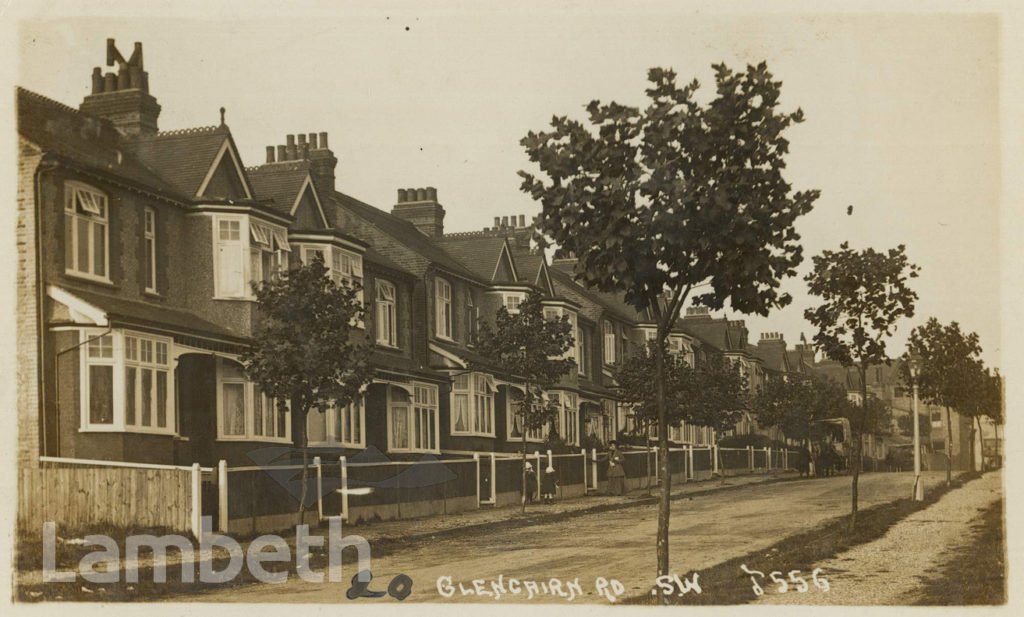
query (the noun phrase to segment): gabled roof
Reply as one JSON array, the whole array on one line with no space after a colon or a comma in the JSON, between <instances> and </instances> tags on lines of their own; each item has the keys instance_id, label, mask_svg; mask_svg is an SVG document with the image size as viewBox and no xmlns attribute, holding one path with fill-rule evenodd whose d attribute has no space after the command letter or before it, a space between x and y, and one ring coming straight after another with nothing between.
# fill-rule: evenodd
<instances>
[{"instance_id":1,"label":"gabled roof","mask_svg":"<svg viewBox=\"0 0 1024 617\"><path fill-rule=\"evenodd\" d=\"M328 223L320 197L311 178L309 160L272 163L246 169L256 196L261 199L272 199L274 209L286 215L293 216L305 191L310 190L317 205L319 221L327 228Z\"/></svg>"},{"instance_id":2,"label":"gabled roof","mask_svg":"<svg viewBox=\"0 0 1024 617\"><path fill-rule=\"evenodd\" d=\"M762 346L761 344L749 346L749 349L753 355L761 359L765 368L774 371L782 373L790 372L791 369L786 350L784 345L772 345Z\"/></svg>"},{"instance_id":3,"label":"gabled roof","mask_svg":"<svg viewBox=\"0 0 1024 617\"><path fill-rule=\"evenodd\" d=\"M135 185L147 188L177 201L186 201L187 197L155 173L132 154L124 140L109 121L88 115L46 97L19 87L17 91L17 128L19 135L46 152L50 152L97 171L124 179Z\"/></svg>"},{"instance_id":4,"label":"gabled roof","mask_svg":"<svg viewBox=\"0 0 1024 617\"><path fill-rule=\"evenodd\" d=\"M517 263L513 260L505 237L479 234L452 234L436 239L437 245L475 274L480 280L496 283L519 283Z\"/></svg>"},{"instance_id":5,"label":"gabled roof","mask_svg":"<svg viewBox=\"0 0 1024 617\"><path fill-rule=\"evenodd\" d=\"M131 151L142 161L183 194L193 199L199 196L225 155L237 173L244 190L252 197L250 184L239 157L229 129L226 125L220 125L161 132L154 135L136 137L130 144Z\"/></svg>"},{"instance_id":6,"label":"gabled roof","mask_svg":"<svg viewBox=\"0 0 1024 617\"><path fill-rule=\"evenodd\" d=\"M326 209L335 209L333 216L329 214L327 218L333 218L337 227L357 236L365 238L381 253L414 274L422 274L432 263L453 274L472 280L479 280L478 276L444 250L433 240L418 230L412 223L383 211L338 191L322 197Z\"/></svg>"},{"instance_id":7,"label":"gabled roof","mask_svg":"<svg viewBox=\"0 0 1024 617\"><path fill-rule=\"evenodd\" d=\"M633 307L625 302L620 294L587 289L574 280L572 273L573 267L572 263L562 262L553 265L547 270L560 296L562 287L576 288L576 293L583 295L592 303L599 305L618 318L631 323L643 323L649 321L647 316L639 312ZM596 320L600 315L598 314L589 318Z\"/></svg>"},{"instance_id":8,"label":"gabled roof","mask_svg":"<svg viewBox=\"0 0 1024 617\"><path fill-rule=\"evenodd\" d=\"M697 317L699 318L681 319L677 320L676 324L677 328L687 333L691 334L724 352L741 352L750 351L742 346L741 335L737 327L733 326L726 318L716 319L709 317Z\"/></svg>"}]
</instances>

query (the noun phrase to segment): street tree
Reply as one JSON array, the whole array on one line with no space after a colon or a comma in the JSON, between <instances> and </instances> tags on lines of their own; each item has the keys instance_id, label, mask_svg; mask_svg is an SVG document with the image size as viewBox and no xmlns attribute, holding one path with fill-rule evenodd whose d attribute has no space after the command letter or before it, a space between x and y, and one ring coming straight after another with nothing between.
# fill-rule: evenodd
<instances>
[{"instance_id":1,"label":"street tree","mask_svg":"<svg viewBox=\"0 0 1024 617\"><path fill-rule=\"evenodd\" d=\"M654 380L658 413L658 449L662 475L657 536L658 574L668 574L669 485L664 343L680 311L695 290L692 302L720 310L728 301L735 311L766 315L770 309L788 304L792 298L779 290L780 278L794 275L803 253L793 222L811 209L818 191L794 192L782 174L790 142L782 135L793 124L803 121L803 112L778 112L780 86L763 63L736 73L723 64L715 65L715 95L706 105L696 101L697 80L679 87L672 69L649 69L646 109L594 100L587 105L588 123L555 115L548 131L530 132L520 141L538 172L521 171L522 190L541 203L542 211L535 221L542 238L557 244L556 255L576 257L573 274L586 287L623 294L626 302L638 310L649 310L657 324Z\"/></svg>"},{"instance_id":2,"label":"street tree","mask_svg":"<svg viewBox=\"0 0 1024 617\"><path fill-rule=\"evenodd\" d=\"M830 379L796 375L788 379L770 379L752 401L752 407L759 426L775 426L788 438L805 443L808 452L814 451L813 444L823 440L829 431L822 421L840 416L847 402L845 388Z\"/></svg>"},{"instance_id":3,"label":"street tree","mask_svg":"<svg viewBox=\"0 0 1024 617\"><path fill-rule=\"evenodd\" d=\"M997 371L994 375L980 360L967 371L964 398L957 412L973 420L970 440L972 468L977 459L975 448L976 440L975 436L982 437L981 417L986 417L997 423L1001 421L1002 410L1001 381Z\"/></svg>"},{"instance_id":4,"label":"street tree","mask_svg":"<svg viewBox=\"0 0 1024 617\"><path fill-rule=\"evenodd\" d=\"M332 279L321 257L317 256L309 264L279 273L274 279L254 285L258 314L251 345L241 356L247 375L283 411L290 408L293 440L300 446L303 466L298 518L301 523L307 500L308 448L306 421L310 409L346 405L356 398L372 376L369 360L371 349L357 325L364 316L358 284L338 283Z\"/></svg>"},{"instance_id":5,"label":"street tree","mask_svg":"<svg viewBox=\"0 0 1024 617\"><path fill-rule=\"evenodd\" d=\"M818 329L813 338L814 344L829 358L845 367L856 367L860 377L861 413L851 416L852 470L850 530L856 525L858 502L858 483L861 463L862 437L871 415L868 408L867 371L870 366L889 362L886 352L886 341L893 333L900 318L913 316L917 294L909 286L908 279L917 277L919 268L908 261L903 244L882 253L871 248L857 251L844 242L837 251L825 250L821 255L813 257L813 270L806 277L809 294L822 300L820 306L805 309L805 318Z\"/></svg>"},{"instance_id":6,"label":"street tree","mask_svg":"<svg viewBox=\"0 0 1024 617\"><path fill-rule=\"evenodd\" d=\"M712 359L692 368L681 354L665 353L665 407L668 426L677 426L684 422L696 426L707 426L719 431L733 427L748 403L746 385L738 370L720 358ZM651 378L656 369L656 343L650 340L646 346L617 364L613 372L621 402L631 406L638 426L642 427L647 435L646 428L658 425L658 387ZM648 467L648 487L651 471Z\"/></svg>"},{"instance_id":7,"label":"street tree","mask_svg":"<svg viewBox=\"0 0 1024 617\"><path fill-rule=\"evenodd\" d=\"M487 359L486 364L470 363L470 369L497 370L523 383L525 392L512 403L522 440L522 511L525 513L527 438L529 432L541 429L557 415L558 407L547 400L543 393L575 365L575 361L565 355L574 345L573 328L566 316L548 320L544 314L543 299L539 293L531 291L520 305L517 313L511 313L503 305L496 313L493 326L486 321L480 321L476 346L479 355Z\"/></svg>"},{"instance_id":8,"label":"street tree","mask_svg":"<svg viewBox=\"0 0 1024 617\"><path fill-rule=\"evenodd\" d=\"M973 386L981 381L980 374L983 370L980 364L981 347L977 333L963 331L955 321L945 326L932 316L926 323L913 329L907 344L907 354L919 356L920 364L917 380L920 397L927 403L944 407L946 415L947 485L952 483L952 432L951 409L956 409L958 413L965 413L976 403L972 400L976 395ZM905 382L911 383L908 369L903 369Z\"/></svg>"}]
</instances>

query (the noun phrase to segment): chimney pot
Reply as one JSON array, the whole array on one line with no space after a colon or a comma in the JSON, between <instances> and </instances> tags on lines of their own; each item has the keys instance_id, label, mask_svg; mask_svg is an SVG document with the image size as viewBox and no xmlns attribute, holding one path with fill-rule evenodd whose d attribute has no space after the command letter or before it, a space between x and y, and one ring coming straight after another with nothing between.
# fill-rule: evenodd
<instances>
[{"instance_id":1,"label":"chimney pot","mask_svg":"<svg viewBox=\"0 0 1024 617\"><path fill-rule=\"evenodd\" d=\"M104 92L112 92L117 90L117 75L112 72L107 72L104 76Z\"/></svg>"},{"instance_id":2,"label":"chimney pot","mask_svg":"<svg viewBox=\"0 0 1024 617\"><path fill-rule=\"evenodd\" d=\"M266 163L275 163L275 152L274 146L266 146Z\"/></svg>"},{"instance_id":3,"label":"chimney pot","mask_svg":"<svg viewBox=\"0 0 1024 617\"><path fill-rule=\"evenodd\" d=\"M308 137L309 137L310 149L314 150L318 149L317 140L317 133L310 133Z\"/></svg>"},{"instance_id":4,"label":"chimney pot","mask_svg":"<svg viewBox=\"0 0 1024 617\"><path fill-rule=\"evenodd\" d=\"M437 201L437 189L433 187L427 187L426 191L427 195L426 195L428 200Z\"/></svg>"},{"instance_id":5,"label":"chimney pot","mask_svg":"<svg viewBox=\"0 0 1024 617\"><path fill-rule=\"evenodd\" d=\"M141 73L142 73L141 68L132 65L129 69L129 87L133 89L137 89L141 88L141 84L142 80Z\"/></svg>"},{"instance_id":6,"label":"chimney pot","mask_svg":"<svg viewBox=\"0 0 1024 617\"><path fill-rule=\"evenodd\" d=\"M425 201L426 199L426 190L423 188L420 188L416 189L416 195L417 201Z\"/></svg>"},{"instance_id":7,"label":"chimney pot","mask_svg":"<svg viewBox=\"0 0 1024 617\"><path fill-rule=\"evenodd\" d=\"M328 132L320 132L319 135L320 147L323 149L328 149Z\"/></svg>"},{"instance_id":8,"label":"chimney pot","mask_svg":"<svg viewBox=\"0 0 1024 617\"><path fill-rule=\"evenodd\" d=\"M497 229L500 227L500 217L496 216L494 218L494 228Z\"/></svg>"},{"instance_id":9,"label":"chimney pot","mask_svg":"<svg viewBox=\"0 0 1024 617\"><path fill-rule=\"evenodd\" d=\"M524 227L526 226L525 219L525 215L520 215L519 218L519 225L520 227Z\"/></svg>"},{"instance_id":10,"label":"chimney pot","mask_svg":"<svg viewBox=\"0 0 1024 617\"><path fill-rule=\"evenodd\" d=\"M117 77L117 89L122 90L129 89L130 85L130 78L128 69L126 65L122 65L118 72Z\"/></svg>"},{"instance_id":11,"label":"chimney pot","mask_svg":"<svg viewBox=\"0 0 1024 617\"><path fill-rule=\"evenodd\" d=\"M296 149L295 139L295 135L290 134L286 136L286 148L287 156L288 160L294 160L297 158Z\"/></svg>"},{"instance_id":12,"label":"chimney pot","mask_svg":"<svg viewBox=\"0 0 1024 617\"><path fill-rule=\"evenodd\" d=\"M92 75L92 94L98 94L104 92L104 87L102 71L100 67L94 67Z\"/></svg>"},{"instance_id":13,"label":"chimney pot","mask_svg":"<svg viewBox=\"0 0 1024 617\"><path fill-rule=\"evenodd\" d=\"M407 193L406 189L397 189L397 203L404 203L407 199Z\"/></svg>"},{"instance_id":14,"label":"chimney pot","mask_svg":"<svg viewBox=\"0 0 1024 617\"><path fill-rule=\"evenodd\" d=\"M309 159L309 144L303 141L299 145L300 154L301 154L300 158L304 160Z\"/></svg>"},{"instance_id":15,"label":"chimney pot","mask_svg":"<svg viewBox=\"0 0 1024 617\"><path fill-rule=\"evenodd\" d=\"M503 216L501 222L501 227L503 228L508 227L508 218L507 216Z\"/></svg>"},{"instance_id":16,"label":"chimney pot","mask_svg":"<svg viewBox=\"0 0 1024 617\"><path fill-rule=\"evenodd\" d=\"M303 145L307 144L306 139L306 134L298 134L297 139L298 137L298 147L301 149Z\"/></svg>"},{"instance_id":17,"label":"chimney pot","mask_svg":"<svg viewBox=\"0 0 1024 617\"><path fill-rule=\"evenodd\" d=\"M286 146L282 145L277 145L277 157L279 162L287 161L287 155Z\"/></svg>"}]
</instances>

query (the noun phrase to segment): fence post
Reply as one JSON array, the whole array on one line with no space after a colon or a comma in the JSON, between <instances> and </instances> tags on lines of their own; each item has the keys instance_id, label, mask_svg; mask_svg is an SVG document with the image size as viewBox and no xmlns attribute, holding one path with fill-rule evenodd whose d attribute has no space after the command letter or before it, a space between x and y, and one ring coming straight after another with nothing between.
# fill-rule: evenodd
<instances>
[{"instance_id":1,"label":"fence post","mask_svg":"<svg viewBox=\"0 0 1024 617\"><path fill-rule=\"evenodd\" d=\"M341 517L343 521L348 522L348 483L347 460L345 456L341 456L339 459L341 491Z\"/></svg>"},{"instance_id":2,"label":"fence post","mask_svg":"<svg viewBox=\"0 0 1024 617\"><path fill-rule=\"evenodd\" d=\"M199 463L193 463L191 470L191 487L192 491L191 498L191 505L192 509L191 513L190 522L191 530L193 535L197 540L201 539L202 491L201 469Z\"/></svg>"},{"instance_id":3,"label":"fence post","mask_svg":"<svg viewBox=\"0 0 1024 617\"><path fill-rule=\"evenodd\" d=\"M783 466L784 470L788 470L789 468L788 461L788 457L789 451L787 447L783 452Z\"/></svg>"},{"instance_id":4,"label":"fence post","mask_svg":"<svg viewBox=\"0 0 1024 617\"><path fill-rule=\"evenodd\" d=\"M547 450L547 466L549 467L553 467L553 461L552 450L548 449L550 450Z\"/></svg>"},{"instance_id":5,"label":"fence post","mask_svg":"<svg viewBox=\"0 0 1024 617\"><path fill-rule=\"evenodd\" d=\"M591 467L593 484L596 491L598 484L598 472L597 455L596 448L591 448L591 456L592 460Z\"/></svg>"},{"instance_id":6,"label":"fence post","mask_svg":"<svg viewBox=\"0 0 1024 617\"><path fill-rule=\"evenodd\" d=\"M693 445L688 443L687 448L687 456L688 480L695 480L695 472L693 452Z\"/></svg>"},{"instance_id":7,"label":"fence post","mask_svg":"<svg viewBox=\"0 0 1024 617\"><path fill-rule=\"evenodd\" d=\"M319 456L315 456L313 462L316 468L317 505L318 517L318 521L323 521L323 507L322 498L323 494L322 489L322 472L321 457Z\"/></svg>"},{"instance_id":8,"label":"fence post","mask_svg":"<svg viewBox=\"0 0 1024 617\"><path fill-rule=\"evenodd\" d=\"M223 533L228 533L228 474L226 460L221 459L218 464L218 522L219 531Z\"/></svg>"},{"instance_id":9,"label":"fence post","mask_svg":"<svg viewBox=\"0 0 1024 617\"><path fill-rule=\"evenodd\" d=\"M480 482L481 478L480 469L480 464L479 453L474 453L473 458L475 462L476 476L476 496L478 505L478 509L481 505L480 496Z\"/></svg>"},{"instance_id":10,"label":"fence post","mask_svg":"<svg viewBox=\"0 0 1024 617\"><path fill-rule=\"evenodd\" d=\"M772 465L771 458L772 450L770 446L765 448L766 452L766 471L770 471L772 469Z\"/></svg>"},{"instance_id":11,"label":"fence post","mask_svg":"<svg viewBox=\"0 0 1024 617\"><path fill-rule=\"evenodd\" d=\"M712 469L714 476L720 473L719 464L719 453L717 444L711 445L712 463Z\"/></svg>"},{"instance_id":12,"label":"fence post","mask_svg":"<svg viewBox=\"0 0 1024 617\"><path fill-rule=\"evenodd\" d=\"M541 456L539 452L535 450L534 455L536 472L537 478L538 487L539 489L539 484L541 469Z\"/></svg>"},{"instance_id":13,"label":"fence post","mask_svg":"<svg viewBox=\"0 0 1024 617\"><path fill-rule=\"evenodd\" d=\"M496 457L494 452L490 452L490 467L491 471L490 478L490 482L491 502L495 507L497 506L496 499L496 487L497 483L496 468Z\"/></svg>"},{"instance_id":14,"label":"fence post","mask_svg":"<svg viewBox=\"0 0 1024 617\"><path fill-rule=\"evenodd\" d=\"M586 450L585 448L581 448L581 455L583 463L584 471L583 477L584 481L584 485L585 493L590 487L590 478L591 476L589 466L587 461ZM596 485L594 488L596 489Z\"/></svg>"},{"instance_id":15,"label":"fence post","mask_svg":"<svg viewBox=\"0 0 1024 617\"><path fill-rule=\"evenodd\" d=\"M754 457L753 446L747 446L748 451L749 467L750 472L753 472L755 468L754 465Z\"/></svg>"}]
</instances>

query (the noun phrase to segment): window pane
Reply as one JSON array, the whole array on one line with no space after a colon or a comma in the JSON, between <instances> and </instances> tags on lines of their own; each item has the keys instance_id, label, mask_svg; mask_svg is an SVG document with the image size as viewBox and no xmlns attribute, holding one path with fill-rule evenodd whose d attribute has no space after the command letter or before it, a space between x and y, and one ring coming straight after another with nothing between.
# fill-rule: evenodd
<instances>
[{"instance_id":1,"label":"window pane","mask_svg":"<svg viewBox=\"0 0 1024 617\"><path fill-rule=\"evenodd\" d=\"M244 385L240 383L226 383L222 385L222 394L224 418L223 431L225 435L238 436L243 436L245 431L244 408Z\"/></svg>"},{"instance_id":2,"label":"window pane","mask_svg":"<svg viewBox=\"0 0 1024 617\"><path fill-rule=\"evenodd\" d=\"M307 438L308 442L313 443L322 442L326 440L326 415L317 408L310 408L307 417Z\"/></svg>"},{"instance_id":3,"label":"window pane","mask_svg":"<svg viewBox=\"0 0 1024 617\"><path fill-rule=\"evenodd\" d=\"M98 276L106 276L106 226L97 222L93 222L93 226L94 236L93 240L94 244L94 258L92 272Z\"/></svg>"},{"instance_id":4,"label":"window pane","mask_svg":"<svg viewBox=\"0 0 1024 617\"><path fill-rule=\"evenodd\" d=\"M167 371L156 371L156 386L157 426L165 429L167 425Z\"/></svg>"},{"instance_id":5,"label":"window pane","mask_svg":"<svg viewBox=\"0 0 1024 617\"><path fill-rule=\"evenodd\" d=\"M147 238L145 241L145 257L146 261L145 266L146 289L155 289L155 249L154 240Z\"/></svg>"},{"instance_id":6,"label":"window pane","mask_svg":"<svg viewBox=\"0 0 1024 617\"><path fill-rule=\"evenodd\" d=\"M454 398L454 405L455 423L454 430L458 432L469 431L468 420L468 395L464 394L456 394Z\"/></svg>"},{"instance_id":7,"label":"window pane","mask_svg":"<svg viewBox=\"0 0 1024 617\"><path fill-rule=\"evenodd\" d=\"M252 248L250 251L250 280L253 282L258 282L262 280L261 269L262 262L261 255L261 251L257 248Z\"/></svg>"},{"instance_id":8,"label":"window pane","mask_svg":"<svg viewBox=\"0 0 1024 617\"><path fill-rule=\"evenodd\" d=\"M258 387L254 387L253 396L253 424L254 434L260 436L264 435L264 411L263 407L264 399L261 392Z\"/></svg>"},{"instance_id":9,"label":"window pane","mask_svg":"<svg viewBox=\"0 0 1024 617\"><path fill-rule=\"evenodd\" d=\"M361 443L362 439L362 402L358 400L353 405L353 414L352 423L353 429L351 439L352 443Z\"/></svg>"},{"instance_id":10,"label":"window pane","mask_svg":"<svg viewBox=\"0 0 1024 617\"><path fill-rule=\"evenodd\" d=\"M126 424L131 425L136 425L136 405L137 371L136 367L126 367L125 374L125 406Z\"/></svg>"},{"instance_id":11,"label":"window pane","mask_svg":"<svg viewBox=\"0 0 1024 617\"><path fill-rule=\"evenodd\" d=\"M90 224L86 221L79 218L77 228L77 271L86 273L90 272L89 245Z\"/></svg>"},{"instance_id":12,"label":"window pane","mask_svg":"<svg viewBox=\"0 0 1024 617\"><path fill-rule=\"evenodd\" d=\"M141 410L141 426L152 426L152 370L144 368L140 374L140 386L141 400L140 404Z\"/></svg>"},{"instance_id":13,"label":"window pane","mask_svg":"<svg viewBox=\"0 0 1024 617\"><path fill-rule=\"evenodd\" d=\"M403 406L392 407L390 411L391 439L392 447L405 449L409 447L408 412L408 408Z\"/></svg>"},{"instance_id":14,"label":"window pane","mask_svg":"<svg viewBox=\"0 0 1024 617\"><path fill-rule=\"evenodd\" d=\"M65 268L71 270L76 270L74 259L75 255L75 241L74 228L76 220L74 216L65 213L64 218L64 227L65 231L64 235L65 249Z\"/></svg>"},{"instance_id":15,"label":"window pane","mask_svg":"<svg viewBox=\"0 0 1024 617\"><path fill-rule=\"evenodd\" d=\"M286 428L286 423L288 419L288 413L285 411L281 411L275 404L277 423L277 431L276 436L284 438L287 434Z\"/></svg>"},{"instance_id":16,"label":"window pane","mask_svg":"<svg viewBox=\"0 0 1024 617\"><path fill-rule=\"evenodd\" d=\"M99 424L111 424L113 420L113 366L89 366L89 415L90 423Z\"/></svg>"}]
</instances>

